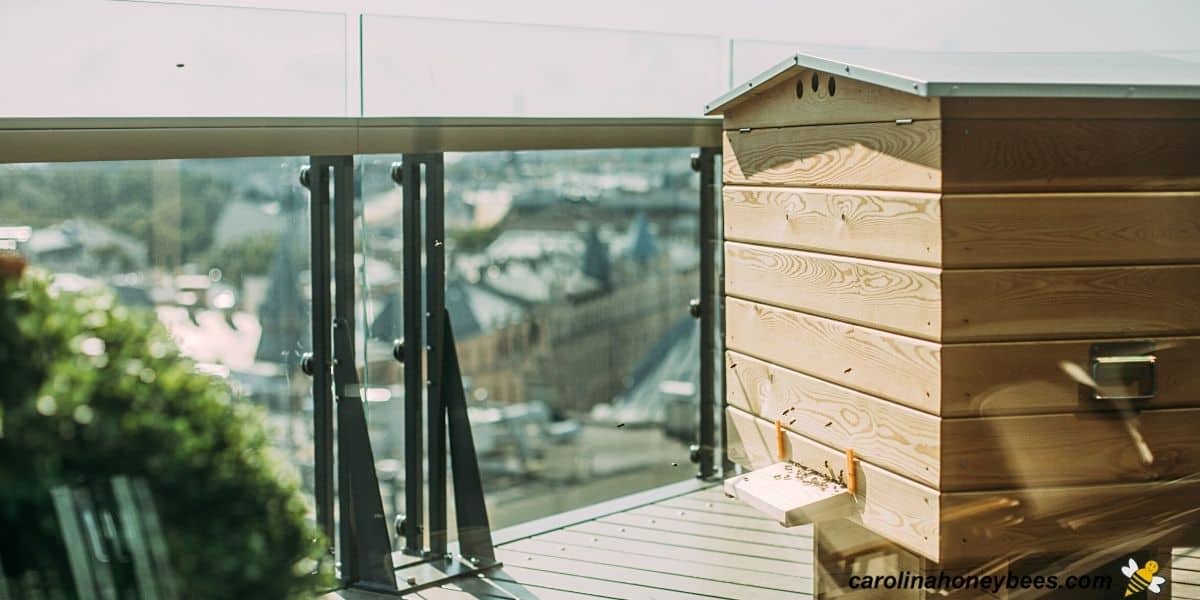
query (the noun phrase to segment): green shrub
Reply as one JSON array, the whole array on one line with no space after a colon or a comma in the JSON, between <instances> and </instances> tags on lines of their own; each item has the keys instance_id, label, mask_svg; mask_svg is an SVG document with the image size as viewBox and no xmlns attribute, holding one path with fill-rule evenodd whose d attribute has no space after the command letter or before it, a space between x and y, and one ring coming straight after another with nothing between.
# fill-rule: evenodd
<instances>
[{"instance_id":1,"label":"green shrub","mask_svg":"<svg viewBox=\"0 0 1200 600\"><path fill-rule=\"evenodd\" d=\"M306 508L293 476L271 455L260 412L234 399L222 380L199 374L179 353L153 315L120 307L109 292L56 293L45 275L31 273L18 280L0 278L0 474L0 557L11 580L63 545L47 490L56 485L88 485L122 475L146 480L158 510L178 590L184 598L290 598L304 596L329 580L315 572L320 550L316 531L305 522Z\"/></svg>"}]
</instances>

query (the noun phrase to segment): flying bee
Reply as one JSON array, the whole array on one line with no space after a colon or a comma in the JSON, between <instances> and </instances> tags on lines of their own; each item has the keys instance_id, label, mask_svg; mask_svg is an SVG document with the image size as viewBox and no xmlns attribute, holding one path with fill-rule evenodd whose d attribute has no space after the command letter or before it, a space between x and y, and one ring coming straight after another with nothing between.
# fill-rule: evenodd
<instances>
[{"instance_id":1,"label":"flying bee","mask_svg":"<svg viewBox=\"0 0 1200 600\"><path fill-rule=\"evenodd\" d=\"M1158 563L1153 560L1147 561L1143 567L1139 569L1136 562L1131 557L1127 566L1121 569L1122 573L1130 579L1123 596L1127 597L1148 589L1155 593L1161 593L1160 585L1165 582L1165 578L1154 575L1159 569Z\"/></svg>"}]
</instances>

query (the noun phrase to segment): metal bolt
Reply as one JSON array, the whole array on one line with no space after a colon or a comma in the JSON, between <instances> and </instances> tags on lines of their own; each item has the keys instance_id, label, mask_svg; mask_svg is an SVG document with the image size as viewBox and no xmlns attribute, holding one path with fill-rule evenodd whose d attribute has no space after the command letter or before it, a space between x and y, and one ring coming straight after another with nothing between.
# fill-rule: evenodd
<instances>
[{"instance_id":1,"label":"metal bolt","mask_svg":"<svg viewBox=\"0 0 1200 600\"><path fill-rule=\"evenodd\" d=\"M699 463L701 456L701 449L699 445L694 444L689 447L689 458L690 462L695 463Z\"/></svg>"},{"instance_id":2,"label":"metal bolt","mask_svg":"<svg viewBox=\"0 0 1200 600\"><path fill-rule=\"evenodd\" d=\"M404 515L397 515L394 521L394 527L397 535L402 537L406 536L406 520Z\"/></svg>"},{"instance_id":3,"label":"metal bolt","mask_svg":"<svg viewBox=\"0 0 1200 600\"><path fill-rule=\"evenodd\" d=\"M395 361L403 363L405 359L405 347L403 338L400 338L393 341L392 353Z\"/></svg>"},{"instance_id":4,"label":"metal bolt","mask_svg":"<svg viewBox=\"0 0 1200 600\"><path fill-rule=\"evenodd\" d=\"M694 298L689 301L689 311L690 315L694 318L700 318L702 313L701 304L701 300L697 298Z\"/></svg>"},{"instance_id":5,"label":"metal bolt","mask_svg":"<svg viewBox=\"0 0 1200 600\"><path fill-rule=\"evenodd\" d=\"M393 182L399 185L403 185L403 170L402 163L398 162L393 162L390 171L390 175Z\"/></svg>"},{"instance_id":6,"label":"metal bolt","mask_svg":"<svg viewBox=\"0 0 1200 600\"><path fill-rule=\"evenodd\" d=\"M299 182L303 187L308 188L310 187L310 166L304 166L300 169L299 176Z\"/></svg>"},{"instance_id":7,"label":"metal bolt","mask_svg":"<svg viewBox=\"0 0 1200 600\"><path fill-rule=\"evenodd\" d=\"M314 358L313 353L309 352L303 354L300 361L301 371L307 375L311 376L315 373L314 362Z\"/></svg>"},{"instance_id":8,"label":"metal bolt","mask_svg":"<svg viewBox=\"0 0 1200 600\"><path fill-rule=\"evenodd\" d=\"M699 154L691 154L690 161L691 169L696 172L699 172L701 167L700 158Z\"/></svg>"}]
</instances>

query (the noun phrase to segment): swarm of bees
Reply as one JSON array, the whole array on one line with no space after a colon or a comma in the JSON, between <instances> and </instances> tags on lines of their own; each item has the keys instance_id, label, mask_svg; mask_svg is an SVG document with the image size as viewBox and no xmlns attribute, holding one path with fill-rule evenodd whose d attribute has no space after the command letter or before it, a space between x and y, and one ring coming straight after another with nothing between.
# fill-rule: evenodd
<instances>
[{"instance_id":1,"label":"swarm of bees","mask_svg":"<svg viewBox=\"0 0 1200 600\"><path fill-rule=\"evenodd\" d=\"M784 473L775 475L773 479L789 480L793 479L800 483L826 491L836 487L846 487L845 473L842 471L835 473L827 461L824 464L826 471L822 472L789 460L784 466Z\"/></svg>"}]
</instances>

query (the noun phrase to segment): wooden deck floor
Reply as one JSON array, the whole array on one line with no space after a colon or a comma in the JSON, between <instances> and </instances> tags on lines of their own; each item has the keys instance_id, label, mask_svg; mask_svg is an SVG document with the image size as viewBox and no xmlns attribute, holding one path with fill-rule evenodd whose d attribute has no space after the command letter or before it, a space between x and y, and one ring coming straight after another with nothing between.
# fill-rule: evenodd
<instances>
[{"instance_id":1,"label":"wooden deck floor","mask_svg":"<svg viewBox=\"0 0 1200 600\"><path fill-rule=\"evenodd\" d=\"M1170 575L1171 579L1171 598L1185 600L1200 600L1200 548L1176 548L1172 554L1172 563Z\"/></svg>"},{"instance_id":2,"label":"wooden deck floor","mask_svg":"<svg viewBox=\"0 0 1200 600\"><path fill-rule=\"evenodd\" d=\"M631 503L616 510L599 510L585 518L566 518L550 525L534 523L512 529L521 531L500 536L497 553L504 566L487 577L465 580L403 596L428 600L508 599L593 600L597 598L682 600L691 598L778 599L811 598L813 587L813 544L811 527L784 528L756 514L754 510L724 496L719 485L663 498ZM1200 600L1200 548L1178 548L1173 552L1169 589L1160 598ZM393 598L368 592L341 591L326 597L347 600Z\"/></svg>"},{"instance_id":3,"label":"wooden deck floor","mask_svg":"<svg viewBox=\"0 0 1200 600\"><path fill-rule=\"evenodd\" d=\"M504 567L487 578L420 592L414 596L430 600L463 600L467 598L495 598L564 600L601 598L682 600L692 598L787 599L812 597L812 540L810 527L785 529L722 494L719 487L711 487L504 543L497 550Z\"/></svg>"}]
</instances>

